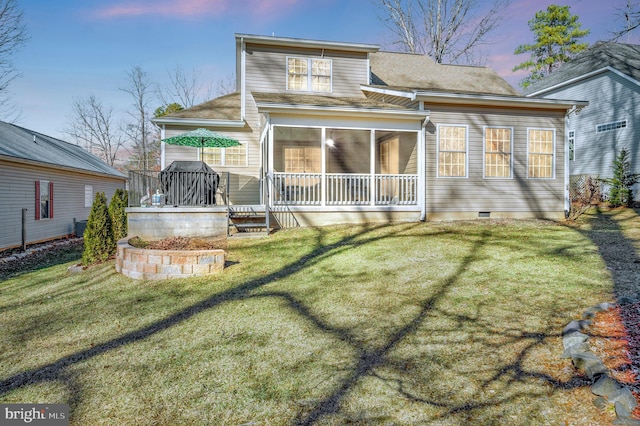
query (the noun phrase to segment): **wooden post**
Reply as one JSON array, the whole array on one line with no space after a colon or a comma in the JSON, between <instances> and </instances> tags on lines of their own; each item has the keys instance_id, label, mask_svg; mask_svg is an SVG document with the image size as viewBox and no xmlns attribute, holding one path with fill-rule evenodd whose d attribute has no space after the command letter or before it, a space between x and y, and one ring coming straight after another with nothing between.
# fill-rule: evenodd
<instances>
[{"instance_id":1,"label":"wooden post","mask_svg":"<svg viewBox=\"0 0 640 426\"><path fill-rule=\"evenodd\" d=\"M26 221L27 209L23 207L22 212L22 252L26 251L26 244L27 246L26 237Z\"/></svg>"}]
</instances>

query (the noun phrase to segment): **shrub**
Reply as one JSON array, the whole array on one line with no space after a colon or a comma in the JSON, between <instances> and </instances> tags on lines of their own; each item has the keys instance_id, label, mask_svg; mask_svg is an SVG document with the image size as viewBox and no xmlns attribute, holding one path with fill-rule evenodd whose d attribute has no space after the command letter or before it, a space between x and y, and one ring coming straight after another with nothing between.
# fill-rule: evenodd
<instances>
[{"instance_id":1,"label":"shrub","mask_svg":"<svg viewBox=\"0 0 640 426\"><path fill-rule=\"evenodd\" d=\"M628 151L624 147L615 159L612 166L613 172L613 177L603 180L610 186L609 197L611 207L626 206L630 207L633 202L633 195L632 186L640 180L640 174L632 173L631 163L628 159Z\"/></svg>"},{"instance_id":2,"label":"shrub","mask_svg":"<svg viewBox=\"0 0 640 426\"><path fill-rule=\"evenodd\" d=\"M84 234L84 249L82 259L84 265L105 261L115 253L116 246L114 238L112 224L107 205L107 201L104 192L97 192L88 219L86 228Z\"/></svg>"},{"instance_id":3,"label":"shrub","mask_svg":"<svg viewBox=\"0 0 640 426\"><path fill-rule=\"evenodd\" d=\"M112 225L114 240L117 241L127 236L127 216L125 210L128 204L128 193L124 189L118 188L111 199L108 210Z\"/></svg>"}]
</instances>

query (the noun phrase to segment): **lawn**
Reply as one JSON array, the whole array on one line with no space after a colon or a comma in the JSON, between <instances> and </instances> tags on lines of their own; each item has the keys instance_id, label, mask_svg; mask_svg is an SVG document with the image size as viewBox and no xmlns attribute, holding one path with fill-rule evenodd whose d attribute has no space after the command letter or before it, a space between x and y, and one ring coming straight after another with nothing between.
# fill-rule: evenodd
<instances>
[{"instance_id":1,"label":"lawn","mask_svg":"<svg viewBox=\"0 0 640 426\"><path fill-rule=\"evenodd\" d=\"M570 227L549 222L453 222L311 228L280 231L268 238L229 241L227 269L215 278L138 282L116 274L113 261L76 274L69 274L65 263L0 281L0 403L70 403L72 424L242 425L327 424L418 424L459 425L602 424L612 417L593 406L588 382L571 368L570 360L562 359L561 329L590 306L613 299L614 281L589 233L588 215L581 225Z\"/></svg>"}]
</instances>

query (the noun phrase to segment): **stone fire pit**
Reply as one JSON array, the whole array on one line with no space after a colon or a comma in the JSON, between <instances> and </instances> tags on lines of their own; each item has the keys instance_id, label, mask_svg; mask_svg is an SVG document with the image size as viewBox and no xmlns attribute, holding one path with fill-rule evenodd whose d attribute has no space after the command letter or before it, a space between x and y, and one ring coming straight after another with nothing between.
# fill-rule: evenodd
<instances>
[{"instance_id":1,"label":"stone fire pit","mask_svg":"<svg viewBox=\"0 0 640 426\"><path fill-rule=\"evenodd\" d=\"M116 271L126 276L134 279L157 280L161 279L184 278L209 275L223 272L225 259L225 251L221 249L206 249L192 250L182 249L168 250L139 248L129 245L130 237L118 241L116 256Z\"/></svg>"}]
</instances>

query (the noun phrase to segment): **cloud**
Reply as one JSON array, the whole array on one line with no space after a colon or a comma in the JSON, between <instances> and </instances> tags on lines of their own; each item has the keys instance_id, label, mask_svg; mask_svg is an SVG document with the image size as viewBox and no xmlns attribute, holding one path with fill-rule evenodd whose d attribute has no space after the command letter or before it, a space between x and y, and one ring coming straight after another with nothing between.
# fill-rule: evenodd
<instances>
[{"instance_id":1,"label":"cloud","mask_svg":"<svg viewBox=\"0 0 640 426\"><path fill-rule=\"evenodd\" d=\"M229 14L240 15L244 13L252 17L260 17L264 19L269 19L285 13L300 2L300 0L247 0L243 1L231 0L158 0L154 1L143 0L116 3L93 11L93 17L100 19L107 19L152 16L182 19L218 17Z\"/></svg>"}]
</instances>

